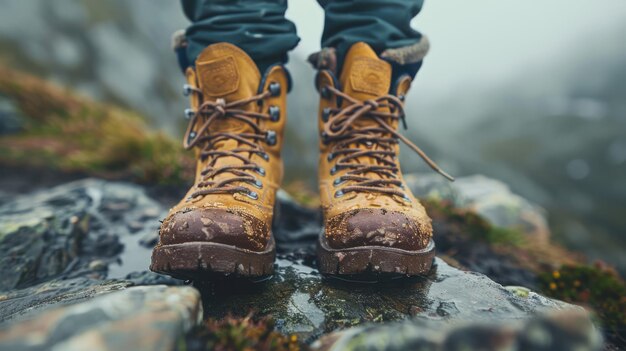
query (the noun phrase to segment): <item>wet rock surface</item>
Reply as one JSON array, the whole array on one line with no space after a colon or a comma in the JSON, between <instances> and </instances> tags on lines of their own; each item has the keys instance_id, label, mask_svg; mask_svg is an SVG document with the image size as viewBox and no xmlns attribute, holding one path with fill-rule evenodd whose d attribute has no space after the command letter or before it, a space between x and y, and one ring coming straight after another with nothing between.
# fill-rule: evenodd
<instances>
[{"instance_id":1,"label":"wet rock surface","mask_svg":"<svg viewBox=\"0 0 626 351\"><path fill-rule=\"evenodd\" d=\"M152 286L134 287L95 298L86 303L49 310L16 323L9 329L0 330L0 349L5 350L107 350L172 350L178 338L203 318L198 291L190 287L169 287L161 285Z\"/></svg>"},{"instance_id":2,"label":"wet rock surface","mask_svg":"<svg viewBox=\"0 0 626 351\"><path fill-rule=\"evenodd\" d=\"M521 319L528 319L538 313L573 308L570 305L543 297L532 292L523 297L501 286L483 275L471 272L464 272L450 266L440 259L436 259L435 266L427 277L384 282L360 283L323 278L306 262L311 262L310 256L301 254L282 256L278 261L276 274L272 279L262 283L251 284L227 282L195 285L202 293L207 318L220 318L230 314L243 317L252 309L273 316L280 331L286 334L297 334L300 339L310 342L331 331L370 322L376 323L403 320L411 318L438 322L479 321L498 321L504 323Z\"/></svg>"},{"instance_id":3,"label":"wet rock surface","mask_svg":"<svg viewBox=\"0 0 626 351\"><path fill-rule=\"evenodd\" d=\"M138 246L138 238L156 231L162 211L161 205L148 197L140 187L128 184L89 179L74 182L49 189L5 199L0 205L0 291L28 287L47 280L80 277L103 278L107 276L117 278L123 277L134 269L145 270L150 253L134 250L134 246ZM124 259L124 266L119 264L120 259Z\"/></svg>"},{"instance_id":4,"label":"wet rock surface","mask_svg":"<svg viewBox=\"0 0 626 351\"><path fill-rule=\"evenodd\" d=\"M438 259L427 277L383 282L358 283L322 278L316 270L314 250L320 219L318 211L300 207L284 193L280 192L280 218L274 230L279 245L275 276L263 282L233 281L194 282L195 290L191 287L166 288L162 285L179 285L183 282L146 271L155 232L167 207L149 197L141 186L88 178L25 195L13 196L8 189L0 202L0 282L0 350L27 350L48 349L55 345L66 351L89 345L98 350L136 349L157 343L164 350L171 349L173 340L196 322L200 303L204 308L204 318L243 317L254 311L261 316L272 315L280 332L295 335L307 345L332 332L356 327L373 329L381 336L403 330L414 332L424 323L434 330L440 325L453 326L462 321L472 324L479 322L518 326L520 320L534 320L536 315L551 311L576 309L570 305L543 297L523 288L507 289L481 274L459 270ZM562 335L547 327L543 330L550 338ZM437 339L446 339L457 330L452 328ZM415 339L408 337L401 348L411 344ZM592 333L592 325L577 334ZM38 343L30 344L25 341L35 336ZM345 340L345 334L331 340ZM154 333L157 329L166 331L162 335ZM371 323L377 327L360 327ZM193 332L186 339L194 339Z\"/></svg>"},{"instance_id":5,"label":"wet rock surface","mask_svg":"<svg viewBox=\"0 0 626 351\"><path fill-rule=\"evenodd\" d=\"M369 351L386 350L445 350L449 351L474 350L527 350L540 351L595 350L601 347L602 342L586 314L568 311L543 315L537 318L502 324L490 323L462 323L452 325L418 319L387 324L357 327L323 336L314 346L317 350L365 350Z\"/></svg>"}]
</instances>

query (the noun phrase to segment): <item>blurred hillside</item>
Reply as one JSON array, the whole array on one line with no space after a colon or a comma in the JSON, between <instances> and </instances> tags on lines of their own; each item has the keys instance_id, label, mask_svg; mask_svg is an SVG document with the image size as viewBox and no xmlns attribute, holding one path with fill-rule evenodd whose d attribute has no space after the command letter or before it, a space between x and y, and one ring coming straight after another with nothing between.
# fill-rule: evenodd
<instances>
[{"instance_id":1,"label":"blurred hillside","mask_svg":"<svg viewBox=\"0 0 626 351\"><path fill-rule=\"evenodd\" d=\"M408 102L409 125L413 140L455 175L481 173L504 180L517 192L549 209L552 230L568 245L617 265L622 272L626 272L626 260L621 254L626 244L626 221L622 215L626 209L626 118L626 52L623 48L624 26L594 26L603 10L596 8L588 23L578 23L575 28L584 27L586 32L572 34L577 40L556 55L529 62L524 68L514 67L504 82L492 85L485 68L491 59L502 70L503 62L495 62L500 52L515 49L515 45L489 48L494 53L480 56L487 64L465 63L466 57L446 49L455 46L468 49L467 37L485 29L465 28L446 44L431 27L434 49L426 62ZM142 112L153 125L179 137L185 101L180 92L183 81L170 48L169 38L173 31L187 25L176 0L30 0L26 1L0 0L0 59L12 67L31 72L100 100L114 103ZM312 83L313 71L304 60L306 44L293 54L289 65L292 75L299 78L290 97L286 155L287 177L305 179L313 185L317 156L315 122L317 99ZM404 151L403 164L408 172L424 169L414 155ZM553 0L542 11L543 17L560 14ZM312 18L299 27L303 38L309 38ZM427 2L424 14L428 25L428 13L437 13L437 3ZM517 48L520 57L530 51L545 52L536 48ZM449 57L444 72L433 63L445 61L441 57ZM438 21L445 24L459 19L452 14ZM450 78L457 75L476 78L461 82ZM502 16L533 16L527 13L503 13ZM441 83L449 86L444 95L441 91ZM507 21L497 16L495 24Z\"/></svg>"},{"instance_id":2,"label":"blurred hillside","mask_svg":"<svg viewBox=\"0 0 626 351\"><path fill-rule=\"evenodd\" d=\"M185 26L185 20L180 10L178 1L162 0L114 1L84 0L42 0L26 1L0 0L0 57L13 66L34 73L98 99L112 101L140 111L149 116L162 127L171 130L185 105L180 93L181 81L180 73L171 50L170 39L172 32Z\"/></svg>"},{"instance_id":3,"label":"blurred hillside","mask_svg":"<svg viewBox=\"0 0 626 351\"><path fill-rule=\"evenodd\" d=\"M438 123L445 126L447 137L434 138L434 152L452 159L462 174L480 172L504 180L514 189L544 206L550 215L552 230L556 237L571 247L585 252L593 258L605 260L617 265L623 273L626 268L626 258L622 253L626 243L626 187L623 182L626 177L626 54L622 41L626 26L620 26L623 30L603 34L601 40L587 43L585 54L576 56L577 48L573 47L566 62L551 59L527 72L522 72L508 83L479 95L461 96L457 102L456 110L465 108L466 112L461 117L442 114Z\"/></svg>"}]
</instances>

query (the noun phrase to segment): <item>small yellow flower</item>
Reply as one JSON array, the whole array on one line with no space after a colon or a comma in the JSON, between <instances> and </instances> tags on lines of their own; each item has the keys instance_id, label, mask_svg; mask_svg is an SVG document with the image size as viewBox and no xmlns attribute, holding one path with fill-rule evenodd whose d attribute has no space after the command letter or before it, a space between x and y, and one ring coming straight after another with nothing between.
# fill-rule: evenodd
<instances>
[{"instance_id":1,"label":"small yellow flower","mask_svg":"<svg viewBox=\"0 0 626 351\"><path fill-rule=\"evenodd\" d=\"M574 286L576 287L580 287L581 283L579 280L575 280L574 282Z\"/></svg>"},{"instance_id":2,"label":"small yellow flower","mask_svg":"<svg viewBox=\"0 0 626 351\"><path fill-rule=\"evenodd\" d=\"M555 279L559 279L560 277L560 272L558 271L553 271L553 274L552 274L554 278Z\"/></svg>"},{"instance_id":3,"label":"small yellow flower","mask_svg":"<svg viewBox=\"0 0 626 351\"><path fill-rule=\"evenodd\" d=\"M549 286L550 290L556 290L557 288L557 287L556 283L552 282L551 282Z\"/></svg>"},{"instance_id":4,"label":"small yellow flower","mask_svg":"<svg viewBox=\"0 0 626 351\"><path fill-rule=\"evenodd\" d=\"M297 342L298 339L297 335L293 334L292 334L290 338L290 341L293 343Z\"/></svg>"}]
</instances>

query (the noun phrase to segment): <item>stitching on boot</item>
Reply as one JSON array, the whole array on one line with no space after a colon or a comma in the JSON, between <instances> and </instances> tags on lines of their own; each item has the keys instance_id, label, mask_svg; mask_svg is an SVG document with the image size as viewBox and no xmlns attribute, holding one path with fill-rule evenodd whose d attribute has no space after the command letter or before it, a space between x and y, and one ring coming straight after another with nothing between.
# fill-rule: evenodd
<instances>
[{"instance_id":1,"label":"stitching on boot","mask_svg":"<svg viewBox=\"0 0 626 351\"><path fill-rule=\"evenodd\" d=\"M365 93L376 95L380 93L380 86L385 84L383 76L383 72L389 71L389 64L380 60L362 57L355 59L351 74L351 85L353 90Z\"/></svg>"},{"instance_id":2,"label":"stitching on boot","mask_svg":"<svg viewBox=\"0 0 626 351\"><path fill-rule=\"evenodd\" d=\"M239 89L239 74L235 60L232 56L228 56L228 57L212 61L198 62L197 65L197 69L201 78L201 89L208 95L214 96L231 94Z\"/></svg>"}]
</instances>

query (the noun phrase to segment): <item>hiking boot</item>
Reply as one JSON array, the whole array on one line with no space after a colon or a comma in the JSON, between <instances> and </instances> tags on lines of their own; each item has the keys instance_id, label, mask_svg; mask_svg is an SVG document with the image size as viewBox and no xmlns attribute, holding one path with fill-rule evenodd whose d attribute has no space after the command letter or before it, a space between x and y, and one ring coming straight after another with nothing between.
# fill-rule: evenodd
<instances>
[{"instance_id":1,"label":"hiking boot","mask_svg":"<svg viewBox=\"0 0 626 351\"><path fill-rule=\"evenodd\" d=\"M374 275L409 276L424 274L430 270L435 253L431 222L423 207L406 186L401 173L398 157L400 139L415 151L435 170L451 179L432 162L419 148L397 132L399 122L404 123L403 100L410 86L411 78L405 75L392 83L392 69L389 63L380 59L366 43L357 43L352 46L346 55L341 75L337 81L331 69L321 69L318 73L316 84L321 95L319 117L319 128L321 134L319 172L321 202L323 207L324 229L318 244L318 265L321 273L335 275L363 275L370 277ZM333 56L323 60L335 66ZM320 56L311 58L319 60Z\"/></svg>"},{"instance_id":2,"label":"hiking boot","mask_svg":"<svg viewBox=\"0 0 626 351\"><path fill-rule=\"evenodd\" d=\"M252 58L232 44L220 43L209 46L198 56L195 66L186 70L187 83L184 88L186 95L190 95L191 107L185 113L190 122L184 137L184 148L196 150L197 166L195 182L182 201L172 208L160 227L160 239L152 254L151 270L184 279L202 279L212 274L246 277L262 277L272 274L275 255L275 243L271 232L276 192L281 183L283 168L280 152L286 117L286 96L288 88L288 74L281 65L270 66L262 77Z\"/></svg>"}]
</instances>

